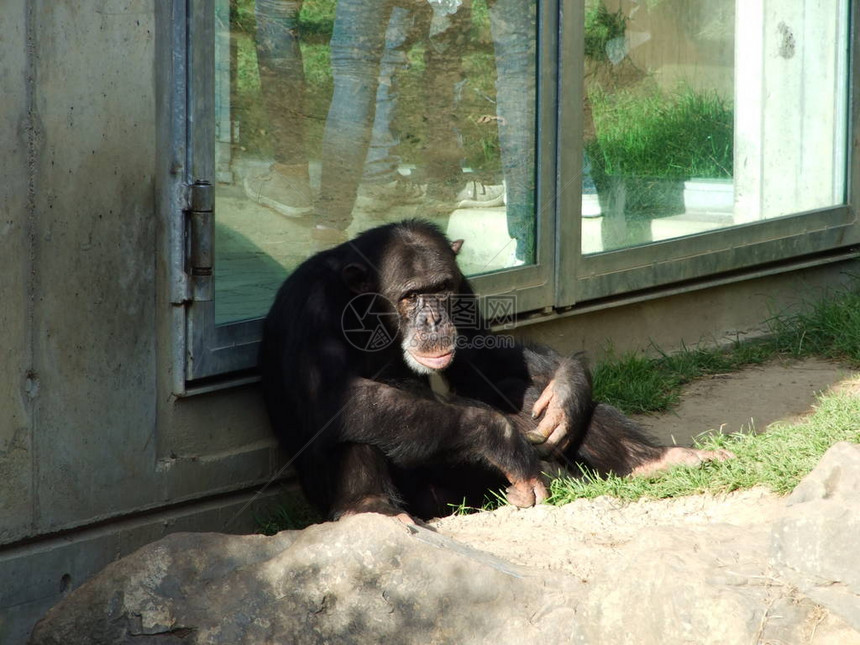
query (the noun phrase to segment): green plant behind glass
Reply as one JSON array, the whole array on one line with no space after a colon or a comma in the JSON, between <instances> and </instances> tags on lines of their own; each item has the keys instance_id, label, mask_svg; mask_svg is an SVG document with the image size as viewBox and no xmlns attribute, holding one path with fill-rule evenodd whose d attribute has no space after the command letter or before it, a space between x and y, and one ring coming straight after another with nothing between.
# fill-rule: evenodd
<instances>
[{"instance_id":1,"label":"green plant behind glass","mask_svg":"<svg viewBox=\"0 0 860 645\"><path fill-rule=\"evenodd\" d=\"M607 56L607 46L610 41L624 36L626 28L627 19L621 10L617 12L610 12L602 1L592 0L586 3L585 26L585 56L593 60L605 60Z\"/></svg>"},{"instance_id":2,"label":"green plant behind glass","mask_svg":"<svg viewBox=\"0 0 860 645\"><path fill-rule=\"evenodd\" d=\"M681 179L694 177L711 178L731 178L733 170L733 110L730 103L713 92L697 92L687 87L671 94L656 89L646 94L625 91L610 93L600 89L589 94L597 137L586 145L597 175L618 175Z\"/></svg>"}]
</instances>

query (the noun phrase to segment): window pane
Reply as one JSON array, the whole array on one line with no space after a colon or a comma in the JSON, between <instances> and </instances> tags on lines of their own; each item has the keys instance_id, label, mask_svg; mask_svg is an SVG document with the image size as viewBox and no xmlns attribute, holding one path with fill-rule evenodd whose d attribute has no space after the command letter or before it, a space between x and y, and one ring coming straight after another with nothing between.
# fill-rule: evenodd
<instances>
[{"instance_id":1,"label":"window pane","mask_svg":"<svg viewBox=\"0 0 860 645\"><path fill-rule=\"evenodd\" d=\"M778 2L736 2L732 0L588 0L586 7L586 55L585 154L583 180L582 252L593 253L632 246L844 204L846 179L848 4L845 0L782 0Z\"/></svg>"},{"instance_id":2,"label":"window pane","mask_svg":"<svg viewBox=\"0 0 860 645\"><path fill-rule=\"evenodd\" d=\"M217 323L263 316L284 276L307 256L375 225L418 216L435 221L452 239L466 238L459 263L471 275L535 262L535 209L536 3L517 0L416 0L406 3L359 0L216 0L216 308Z\"/></svg>"}]
</instances>

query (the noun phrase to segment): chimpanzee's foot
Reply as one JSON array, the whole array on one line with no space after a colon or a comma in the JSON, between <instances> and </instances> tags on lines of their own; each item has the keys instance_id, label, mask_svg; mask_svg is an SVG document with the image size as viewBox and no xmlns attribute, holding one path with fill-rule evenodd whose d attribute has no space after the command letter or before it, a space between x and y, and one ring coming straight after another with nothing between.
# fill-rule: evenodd
<instances>
[{"instance_id":1,"label":"chimpanzee's foot","mask_svg":"<svg viewBox=\"0 0 860 645\"><path fill-rule=\"evenodd\" d=\"M736 456L728 450L704 450L680 447L667 447L659 458L644 463L632 470L631 475L648 475L680 465L687 466L696 466L708 461L723 461Z\"/></svg>"},{"instance_id":2,"label":"chimpanzee's foot","mask_svg":"<svg viewBox=\"0 0 860 645\"><path fill-rule=\"evenodd\" d=\"M360 513L376 513L394 517L404 524L408 525L412 525L416 524L415 520L407 513L392 503L390 499L384 495L368 495L353 503L338 512L334 514L335 519L339 519Z\"/></svg>"}]
</instances>

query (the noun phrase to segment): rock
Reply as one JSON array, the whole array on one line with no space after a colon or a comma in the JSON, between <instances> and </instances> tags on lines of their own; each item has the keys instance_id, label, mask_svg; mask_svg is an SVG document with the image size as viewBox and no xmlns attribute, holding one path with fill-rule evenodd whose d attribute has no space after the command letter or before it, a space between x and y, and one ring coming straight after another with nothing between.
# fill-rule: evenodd
<instances>
[{"instance_id":1,"label":"rock","mask_svg":"<svg viewBox=\"0 0 860 645\"><path fill-rule=\"evenodd\" d=\"M578 582L534 577L512 565L421 528L412 529L389 517L361 515L272 537L182 533L171 535L114 563L53 608L34 628L31 643L220 643L229 644L351 642L363 643L532 642L564 642L577 623L571 593Z\"/></svg>"},{"instance_id":2,"label":"rock","mask_svg":"<svg viewBox=\"0 0 860 645\"><path fill-rule=\"evenodd\" d=\"M785 516L775 523L772 534L771 557L775 568L804 594L841 616L854 628L860 630L860 530L860 446L842 442L829 449L817 467L801 482L787 499Z\"/></svg>"},{"instance_id":3,"label":"rock","mask_svg":"<svg viewBox=\"0 0 860 645\"><path fill-rule=\"evenodd\" d=\"M835 446L787 500L758 489L720 497L701 496L623 504L611 499L580 500L561 508L511 509L437 521L432 528L407 527L393 519L375 515L361 515L271 537L175 533L112 564L57 605L34 628L31 644L112 643L495 643L710 643L763 642L860 644L858 593L860 586L860 560L856 552L860 496L860 447L843 444Z\"/></svg>"},{"instance_id":4,"label":"rock","mask_svg":"<svg viewBox=\"0 0 860 645\"><path fill-rule=\"evenodd\" d=\"M781 580L775 578L767 560L772 523L783 514L785 500L760 488L721 497L699 496L624 504L609 498L576 501L551 512L516 511L511 517L496 517L497 511L476 516L447 518L437 523L437 529L521 565L545 566L571 573L587 584L576 599L579 619L578 641L589 643L683 643L800 642L860 643L860 634ZM504 531L504 539L492 540L492 534ZM547 555L533 548L533 544L544 545Z\"/></svg>"}]
</instances>

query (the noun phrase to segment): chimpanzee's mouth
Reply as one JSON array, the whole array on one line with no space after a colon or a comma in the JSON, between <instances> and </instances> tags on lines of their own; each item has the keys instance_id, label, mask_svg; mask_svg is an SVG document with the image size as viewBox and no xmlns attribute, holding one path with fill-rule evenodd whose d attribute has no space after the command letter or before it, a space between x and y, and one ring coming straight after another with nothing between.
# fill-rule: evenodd
<instances>
[{"instance_id":1,"label":"chimpanzee's mouth","mask_svg":"<svg viewBox=\"0 0 860 645\"><path fill-rule=\"evenodd\" d=\"M451 350L447 352L436 354L420 354L416 352L410 352L411 356L420 364L425 367L434 370L438 370L446 368L451 362L455 352Z\"/></svg>"}]
</instances>

